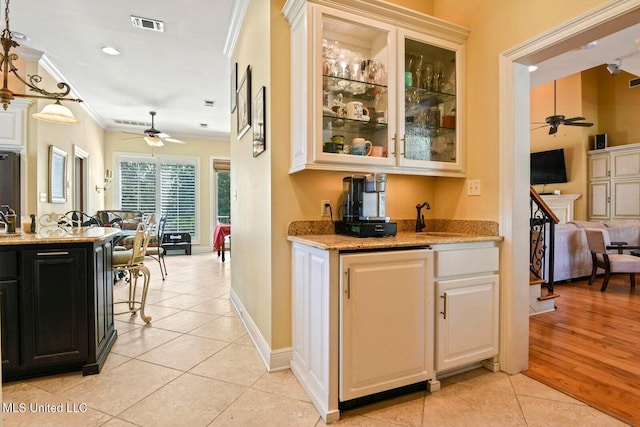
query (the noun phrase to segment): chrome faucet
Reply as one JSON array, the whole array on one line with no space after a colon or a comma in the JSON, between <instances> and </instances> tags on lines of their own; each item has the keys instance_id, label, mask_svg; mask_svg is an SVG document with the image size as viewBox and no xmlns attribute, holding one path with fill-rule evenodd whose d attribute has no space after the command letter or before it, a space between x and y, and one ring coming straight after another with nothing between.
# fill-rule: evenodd
<instances>
[{"instance_id":1,"label":"chrome faucet","mask_svg":"<svg viewBox=\"0 0 640 427\"><path fill-rule=\"evenodd\" d=\"M416 205L417 212L416 231L417 232L422 232L422 231L425 227L425 222L424 217L421 213L422 208L425 208L426 210L430 210L430 206L428 202L425 201L424 203Z\"/></svg>"},{"instance_id":2,"label":"chrome faucet","mask_svg":"<svg viewBox=\"0 0 640 427\"><path fill-rule=\"evenodd\" d=\"M0 208L0 222L4 222L5 226L6 233L11 234L16 233L16 214L14 210L7 205L2 205ZM6 215L2 210L2 208L6 208Z\"/></svg>"}]
</instances>

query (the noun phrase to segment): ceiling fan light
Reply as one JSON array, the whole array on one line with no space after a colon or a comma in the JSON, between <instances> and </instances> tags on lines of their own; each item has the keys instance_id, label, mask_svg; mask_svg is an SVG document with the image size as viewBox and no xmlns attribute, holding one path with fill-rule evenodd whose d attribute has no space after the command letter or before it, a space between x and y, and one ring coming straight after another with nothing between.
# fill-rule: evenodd
<instances>
[{"instance_id":1,"label":"ceiling fan light","mask_svg":"<svg viewBox=\"0 0 640 427\"><path fill-rule=\"evenodd\" d=\"M34 113L32 116L38 120L44 121L52 123L63 124L76 124L80 121L76 119L70 109L60 104L60 100L57 100L56 103L47 105L38 113Z\"/></svg>"},{"instance_id":2,"label":"ceiling fan light","mask_svg":"<svg viewBox=\"0 0 640 427\"><path fill-rule=\"evenodd\" d=\"M148 135L144 137L144 139L148 145L154 147L160 147L164 146L162 139L156 136L150 136Z\"/></svg>"}]
</instances>

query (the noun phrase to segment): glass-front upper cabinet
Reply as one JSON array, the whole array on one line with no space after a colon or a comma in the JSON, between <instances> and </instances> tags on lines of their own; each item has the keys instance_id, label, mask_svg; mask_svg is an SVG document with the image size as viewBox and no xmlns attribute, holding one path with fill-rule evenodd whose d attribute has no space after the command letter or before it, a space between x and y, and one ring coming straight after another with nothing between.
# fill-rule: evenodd
<instances>
[{"instance_id":1,"label":"glass-front upper cabinet","mask_svg":"<svg viewBox=\"0 0 640 427\"><path fill-rule=\"evenodd\" d=\"M463 170L460 130L457 125L460 121L459 101L461 97L461 85L458 81L460 58L462 46L453 44L447 45L439 40L429 40L425 37L414 33L402 32L399 38L399 66L402 70L398 84L403 90L399 102L399 110L398 131L400 135L399 164L404 167L428 168L454 172Z\"/></svg>"},{"instance_id":2,"label":"glass-front upper cabinet","mask_svg":"<svg viewBox=\"0 0 640 427\"><path fill-rule=\"evenodd\" d=\"M315 88L321 95L321 114L317 114L317 128L322 132L315 137L314 155L316 160L357 165L393 165L395 161L390 131L389 116L395 114L395 108L390 108L390 100L395 103L394 90L390 90L390 69L395 68L391 55L395 39L394 28L343 13L338 16L327 9L318 7L316 11L315 23L321 34L314 42L317 48L315 54L318 66L316 76L320 77Z\"/></svg>"},{"instance_id":3,"label":"glass-front upper cabinet","mask_svg":"<svg viewBox=\"0 0 640 427\"><path fill-rule=\"evenodd\" d=\"M291 26L291 173L306 169L319 169L352 172L375 172L443 176L464 176L462 138L460 127L463 101L461 80L464 43L469 31L453 24L379 0L339 2L332 0L287 0L282 12Z\"/></svg>"}]
</instances>

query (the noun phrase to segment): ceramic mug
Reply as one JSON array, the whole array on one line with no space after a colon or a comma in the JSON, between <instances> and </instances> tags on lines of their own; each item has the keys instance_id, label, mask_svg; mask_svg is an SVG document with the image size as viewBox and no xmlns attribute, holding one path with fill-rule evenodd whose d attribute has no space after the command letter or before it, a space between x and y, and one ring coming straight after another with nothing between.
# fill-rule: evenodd
<instances>
[{"instance_id":1,"label":"ceramic mug","mask_svg":"<svg viewBox=\"0 0 640 427\"><path fill-rule=\"evenodd\" d=\"M368 141L363 138L354 138L352 142L351 151L351 155L368 156L371 154L372 148L372 142Z\"/></svg>"},{"instance_id":2,"label":"ceramic mug","mask_svg":"<svg viewBox=\"0 0 640 427\"><path fill-rule=\"evenodd\" d=\"M384 148L381 146L372 146L370 156L375 157L384 157Z\"/></svg>"},{"instance_id":3,"label":"ceramic mug","mask_svg":"<svg viewBox=\"0 0 640 427\"><path fill-rule=\"evenodd\" d=\"M366 106L365 108L362 102L358 101L352 101L347 104L346 114L348 119L357 120L369 120L369 111Z\"/></svg>"}]
</instances>

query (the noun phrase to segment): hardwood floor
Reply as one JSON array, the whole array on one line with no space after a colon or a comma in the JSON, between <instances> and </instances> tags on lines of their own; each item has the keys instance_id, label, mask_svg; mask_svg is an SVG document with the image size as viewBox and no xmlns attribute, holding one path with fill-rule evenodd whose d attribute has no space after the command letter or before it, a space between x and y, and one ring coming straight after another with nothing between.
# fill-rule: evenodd
<instances>
[{"instance_id":1,"label":"hardwood floor","mask_svg":"<svg viewBox=\"0 0 640 427\"><path fill-rule=\"evenodd\" d=\"M556 285L556 293L561 295L556 301L557 311L530 317L530 331L529 368L523 374L570 395L631 425L640 425L640 287L630 288L628 275L613 275L605 292L599 292L603 277L598 277L593 286L589 287L587 279Z\"/></svg>"}]
</instances>

